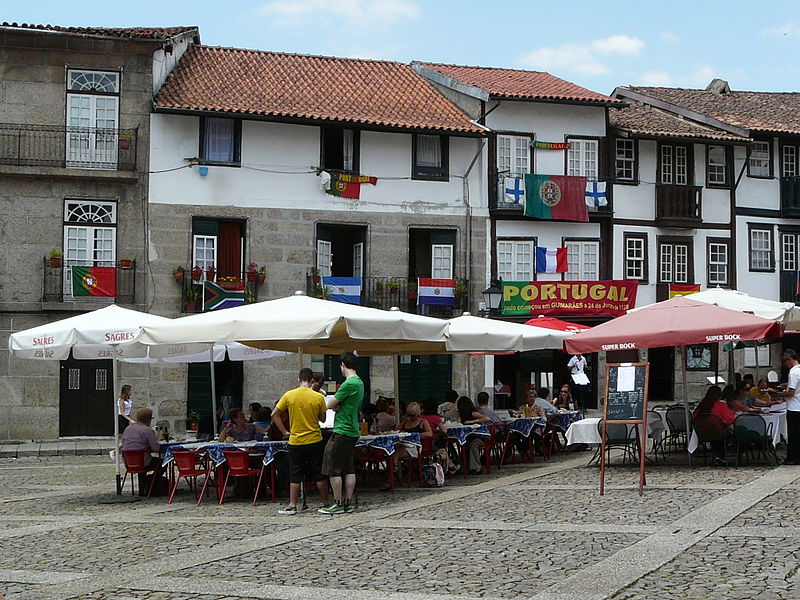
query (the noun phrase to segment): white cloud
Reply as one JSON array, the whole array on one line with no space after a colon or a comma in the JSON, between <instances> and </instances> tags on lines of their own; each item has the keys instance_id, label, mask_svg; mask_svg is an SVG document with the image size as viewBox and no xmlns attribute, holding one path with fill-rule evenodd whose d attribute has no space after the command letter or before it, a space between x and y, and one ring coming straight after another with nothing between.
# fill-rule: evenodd
<instances>
[{"instance_id":1,"label":"white cloud","mask_svg":"<svg viewBox=\"0 0 800 600\"><path fill-rule=\"evenodd\" d=\"M661 87L670 85L674 82L672 76L663 71L647 71L642 74L640 78L643 85L652 86L657 86Z\"/></svg>"},{"instance_id":2,"label":"white cloud","mask_svg":"<svg viewBox=\"0 0 800 600\"><path fill-rule=\"evenodd\" d=\"M366 27L392 23L399 20L419 18L421 8L412 0L336 0L332 2L325 0L274 0L261 6L257 11L259 15L273 18L284 24L297 25L309 20L320 21L329 21L333 19L344 19L350 24L359 23Z\"/></svg>"},{"instance_id":3,"label":"white cloud","mask_svg":"<svg viewBox=\"0 0 800 600\"><path fill-rule=\"evenodd\" d=\"M709 84L712 79L717 76L717 70L708 65L698 65L692 72L690 76L691 83L695 85L704 87Z\"/></svg>"},{"instance_id":4,"label":"white cloud","mask_svg":"<svg viewBox=\"0 0 800 600\"><path fill-rule=\"evenodd\" d=\"M777 37L796 35L800 34L800 26L793 21L789 21L782 25L774 28L762 30L762 35Z\"/></svg>"},{"instance_id":5,"label":"white cloud","mask_svg":"<svg viewBox=\"0 0 800 600\"><path fill-rule=\"evenodd\" d=\"M523 55L519 60L524 64L533 68L548 70L566 70L585 75L600 75L610 73L611 69L599 58L607 55L637 56L645 45L641 39L625 35L615 35L608 37L594 40L587 44L566 43L555 47L543 47Z\"/></svg>"},{"instance_id":6,"label":"white cloud","mask_svg":"<svg viewBox=\"0 0 800 600\"><path fill-rule=\"evenodd\" d=\"M678 35L673 32L669 31L663 31L660 35L661 39L669 43L677 43L681 41L681 39Z\"/></svg>"}]
</instances>

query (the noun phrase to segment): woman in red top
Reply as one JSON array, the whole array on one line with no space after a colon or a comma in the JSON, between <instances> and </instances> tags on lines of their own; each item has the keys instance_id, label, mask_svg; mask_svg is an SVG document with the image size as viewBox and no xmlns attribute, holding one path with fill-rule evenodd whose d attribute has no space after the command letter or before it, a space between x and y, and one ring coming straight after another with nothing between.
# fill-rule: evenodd
<instances>
[{"instance_id":1,"label":"woman in red top","mask_svg":"<svg viewBox=\"0 0 800 600\"><path fill-rule=\"evenodd\" d=\"M703 414L711 414L717 416L726 428L734 422L736 416L734 412L730 407L726 399L736 395L734 386L728 385L723 392L718 386L710 386L703 399L694 411L694 417ZM712 449L715 464L722 466L727 466L727 462L725 459L725 442L721 440L710 442Z\"/></svg>"}]
</instances>

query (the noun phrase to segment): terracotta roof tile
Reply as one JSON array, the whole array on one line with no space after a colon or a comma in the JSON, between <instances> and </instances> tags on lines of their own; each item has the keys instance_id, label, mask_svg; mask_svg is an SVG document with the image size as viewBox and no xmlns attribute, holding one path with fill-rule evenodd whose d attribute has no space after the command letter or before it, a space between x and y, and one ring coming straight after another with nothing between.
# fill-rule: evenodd
<instances>
[{"instance_id":1,"label":"terracotta roof tile","mask_svg":"<svg viewBox=\"0 0 800 600\"><path fill-rule=\"evenodd\" d=\"M50 25L9 22L0 22L0 28L8 28L36 30L85 35L87 36L125 38L164 41L181 34L194 31L199 31L197 26L155 27L135 27L119 28L97 27L67 27Z\"/></svg>"},{"instance_id":2,"label":"terracotta roof tile","mask_svg":"<svg viewBox=\"0 0 800 600\"><path fill-rule=\"evenodd\" d=\"M465 66L420 62L415 63L467 84L483 89L493 97L510 99L557 100L598 104L615 105L624 104L621 100L594 92L545 72L471 66Z\"/></svg>"},{"instance_id":3,"label":"terracotta roof tile","mask_svg":"<svg viewBox=\"0 0 800 600\"><path fill-rule=\"evenodd\" d=\"M722 141L747 142L749 138L736 135L732 133L690 121L653 107L632 103L628 107L609 111L609 123L612 128L628 132L634 135L660 137L705 139Z\"/></svg>"},{"instance_id":4,"label":"terracotta roof tile","mask_svg":"<svg viewBox=\"0 0 800 600\"><path fill-rule=\"evenodd\" d=\"M756 131L779 133L800 134L800 93L786 92L768 92L734 91L722 94L717 94L710 91L698 89L647 87L632 86L625 88L637 93L674 104L714 118L728 124Z\"/></svg>"},{"instance_id":5,"label":"terracotta roof tile","mask_svg":"<svg viewBox=\"0 0 800 600\"><path fill-rule=\"evenodd\" d=\"M476 134L484 131L470 122L469 117L439 93L409 66L397 62L289 54L251 50L193 45L188 49L157 95L156 108L236 113L291 118L329 120L408 129L438 130Z\"/></svg>"}]
</instances>

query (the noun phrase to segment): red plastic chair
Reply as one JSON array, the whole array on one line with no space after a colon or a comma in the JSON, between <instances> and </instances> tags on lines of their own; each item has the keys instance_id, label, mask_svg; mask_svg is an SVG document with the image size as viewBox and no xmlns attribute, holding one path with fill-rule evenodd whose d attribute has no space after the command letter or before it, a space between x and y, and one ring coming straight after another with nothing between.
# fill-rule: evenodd
<instances>
[{"instance_id":1,"label":"red plastic chair","mask_svg":"<svg viewBox=\"0 0 800 600\"><path fill-rule=\"evenodd\" d=\"M132 495L135 495L134 488L134 478L132 475L146 473L153 471L151 482L148 490L147 497L151 497L154 484L157 478L161 473L161 465L159 464L154 468L149 467L151 455L149 450L122 450L122 456L124 461L126 472L123 478L122 484L120 489L124 489L126 477L131 474L131 485Z\"/></svg>"},{"instance_id":2,"label":"red plastic chair","mask_svg":"<svg viewBox=\"0 0 800 600\"><path fill-rule=\"evenodd\" d=\"M357 452L355 458L358 469L362 475L363 481L367 484L371 476L376 477L381 472L383 467L388 475L389 487L393 494L395 490L395 463L393 455L388 455L381 449L368 448L361 452Z\"/></svg>"},{"instance_id":3,"label":"red plastic chair","mask_svg":"<svg viewBox=\"0 0 800 600\"><path fill-rule=\"evenodd\" d=\"M276 501L276 467L274 459L269 465L263 465L263 461L259 471L259 475L252 504L254 506L256 505L261 487L266 471L269 470L270 478L269 487L271 491L271 499L273 503Z\"/></svg>"},{"instance_id":4,"label":"red plastic chair","mask_svg":"<svg viewBox=\"0 0 800 600\"><path fill-rule=\"evenodd\" d=\"M225 498L225 494L230 477L239 478L248 477L254 484L261 471L259 468L250 468L250 457L254 455L263 455L263 452L255 452L236 450L223 450L223 454L226 460L227 471L220 494L219 504L224 504ZM243 497L243 488L241 491Z\"/></svg>"},{"instance_id":5,"label":"red plastic chair","mask_svg":"<svg viewBox=\"0 0 800 600\"><path fill-rule=\"evenodd\" d=\"M406 486L411 488L411 477L412 469L416 470L418 479L418 486L423 488L423 481L422 468L424 459L435 455L434 444L434 439L431 437L421 439L422 445L416 457L407 456L400 460L400 470L406 467Z\"/></svg>"},{"instance_id":6,"label":"red plastic chair","mask_svg":"<svg viewBox=\"0 0 800 600\"><path fill-rule=\"evenodd\" d=\"M509 441L508 425L495 423L488 425L490 435L486 440L485 445L483 449L484 453L485 469L487 474L491 473L491 462L493 455L498 465L499 470L502 466L502 460Z\"/></svg>"},{"instance_id":7,"label":"red plastic chair","mask_svg":"<svg viewBox=\"0 0 800 600\"><path fill-rule=\"evenodd\" d=\"M168 503L172 504L180 479L185 478L189 483L190 489L192 489L199 505L207 491L212 478L212 474L213 468L205 453L201 451L174 450L172 454L174 459L174 464L178 473L168 497ZM205 480L198 498L197 489L197 477L205 475Z\"/></svg>"}]
</instances>

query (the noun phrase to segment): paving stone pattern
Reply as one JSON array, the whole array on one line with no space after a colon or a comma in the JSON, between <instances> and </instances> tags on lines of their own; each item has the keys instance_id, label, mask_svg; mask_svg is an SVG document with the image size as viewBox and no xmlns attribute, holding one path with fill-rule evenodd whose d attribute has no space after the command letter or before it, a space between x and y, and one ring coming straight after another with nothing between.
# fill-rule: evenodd
<instances>
[{"instance_id":1,"label":"paving stone pattern","mask_svg":"<svg viewBox=\"0 0 800 600\"><path fill-rule=\"evenodd\" d=\"M734 468L690 467L674 454L667 465L648 466L648 486L643 497L637 496L637 469L616 463L608 470L606 496L597 495L598 467L586 467L590 453L563 453L546 462L510 466L489 475L451 478L442 489L399 488L394 494L378 490L358 490L359 507L353 514L333 517L318 514L319 495L309 494L310 509L290 518L276 514L284 499L274 504L265 500L255 507L234 497L221 506L210 500L197 507L189 490L184 488L171 506L162 497L126 504L99 504L113 492L114 466L107 456L24 457L0 461L0 592L10 600L374 600L463 600L467 598L561 600L659 598L787 600L800 597L800 579L795 568L800 564L800 520L795 509L800 471L759 465ZM614 584L598 592L598 571ZM722 513L729 515L702 528L702 520ZM120 569L120 560L136 565L136 569Z\"/></svg>"}]
</instances>

